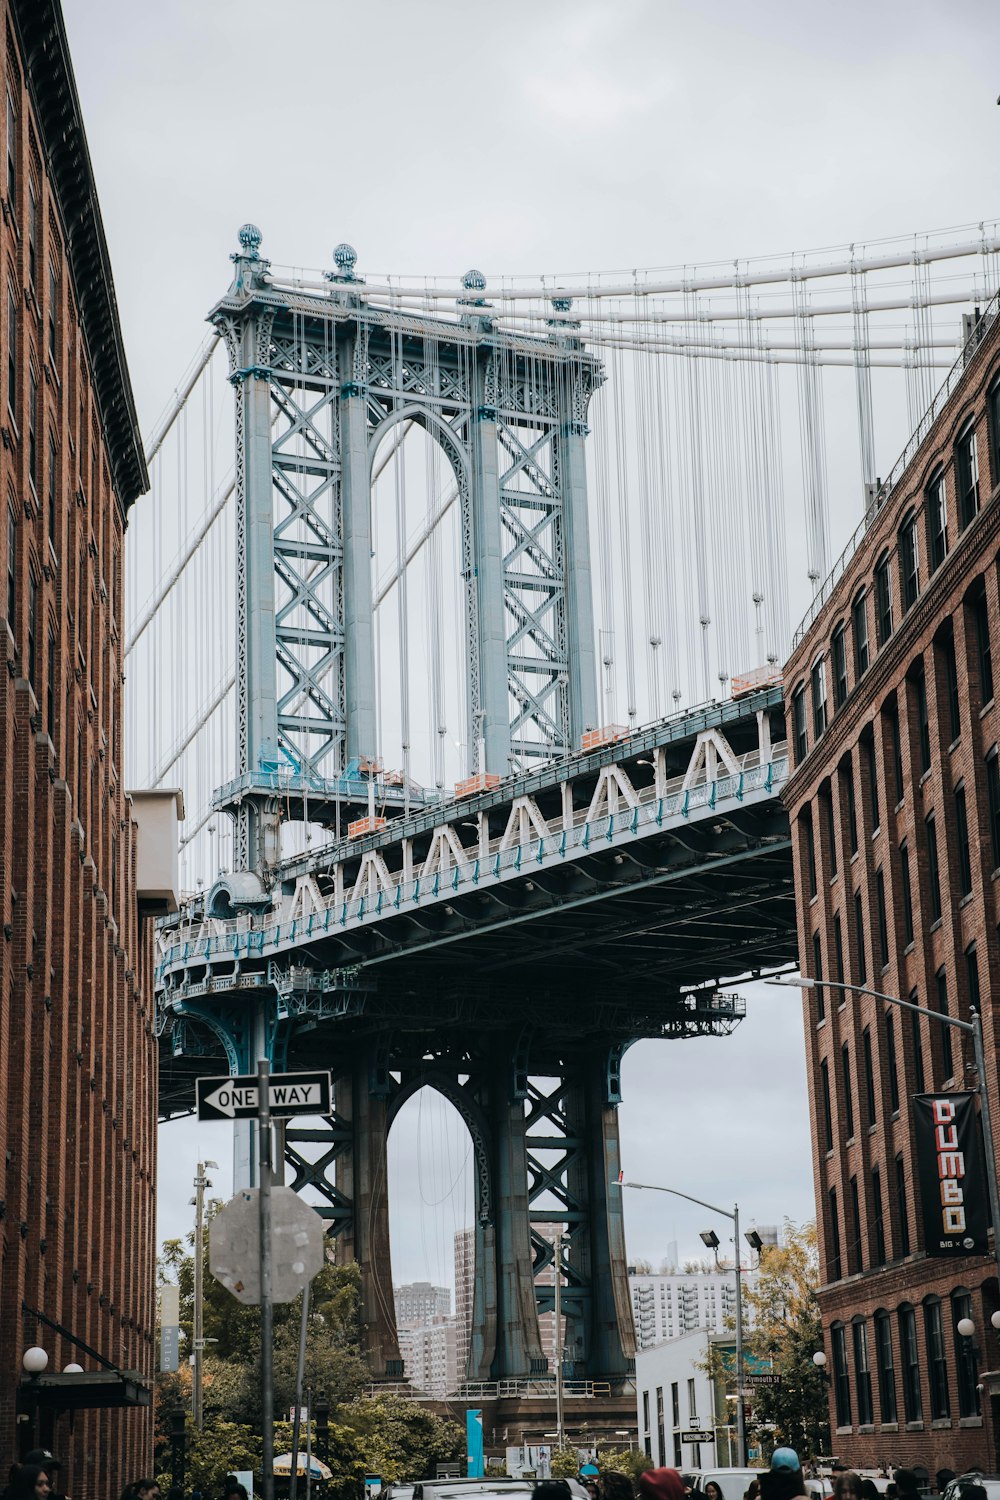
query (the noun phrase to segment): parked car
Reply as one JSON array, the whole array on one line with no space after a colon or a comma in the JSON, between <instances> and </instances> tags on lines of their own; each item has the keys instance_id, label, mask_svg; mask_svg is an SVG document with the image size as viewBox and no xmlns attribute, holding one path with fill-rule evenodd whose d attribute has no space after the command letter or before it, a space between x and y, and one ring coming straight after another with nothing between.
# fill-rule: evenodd
<instances>
[{"instance_id":1,"label":"parked car","mask_svg":"<svg viewBox=\"0 0 1000 1500\"><path fill-rule=\"evenodd\" d=\"M958 1476L949 1484L944 1493L944 1500L962 1500L966 1486L975 1485L981 1486L986 1492L988 1500L1000 1500L1000 1475L993 1474L985 1475L973 1471Z\"/></svg>"},{"instance_id":2,"label":"parked car","mask_svg":"<svg viewBox=\"0 0 1000 1500\"><path fill-rule=\"evenodd\" d=\"M697 1486L702 1492L710 1481L717 1484L725 1500L741 1500L752 1481L760 1477L761 1469L730 1467L720 1467L697 1470L683 1470L684 1473L691 1473L697 1478Z\"/></svg>"},{"instance_id":3,"label":"parked car","mask_svg":"<svg viewBox=\"0 0 1000 1500\"><path fill-rule=\"evenodd\" d=\"M514 1500L518 1497L532 1494L533 1481L503 1477L484 1477L480 1478L453 1478L420 1481L413 1485L412 1500L469 1500L473 1497L489 1497L493 1500Z\"/></svg>"}]
</instances>

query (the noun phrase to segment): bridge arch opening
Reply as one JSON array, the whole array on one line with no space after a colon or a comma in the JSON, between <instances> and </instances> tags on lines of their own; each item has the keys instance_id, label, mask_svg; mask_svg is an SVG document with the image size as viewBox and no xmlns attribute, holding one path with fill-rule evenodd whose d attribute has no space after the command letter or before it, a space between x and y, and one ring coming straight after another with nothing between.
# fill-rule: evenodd
<instances>
[{"instance_id":1,"label":"bridge arch opening","mask_svg":"<svg viewBox=\"0 0 1000 1500\"><path fill-rule=\"evenodd\" d=\"M432 1395L450 1394L466 1377L476 1281L476 1149L470 1129L457 1107L435 1086L429 1083L415 1088L394 1113L388 1135L388 1194L391 1267L391 1285L384 1291L391 1298L396 1287L396 1311L401 1355L414 1385Z\"/></svg>"},{"instance_id":2,"label":"bridge arch opening","mask_svg":"<svg viewBox=\"0 0 1000 1500\"><path fill-rule=\"evenodd\" d=\"M463 544L464 479L458 456L447 451L448 432L415 408L382 425L376 434L372 460L372 581L374 605L379 753L387 770L401 770L422 786L444 788L468 774L476 747L470 743L468 692L468 611Z\"/></svg>"}]
</instances>

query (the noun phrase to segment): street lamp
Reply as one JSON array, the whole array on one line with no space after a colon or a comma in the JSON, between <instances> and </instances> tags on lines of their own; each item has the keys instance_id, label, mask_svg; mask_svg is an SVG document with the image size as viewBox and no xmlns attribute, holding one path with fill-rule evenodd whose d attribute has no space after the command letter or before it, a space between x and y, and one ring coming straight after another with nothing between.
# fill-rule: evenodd
<instances>
[{"instance_id":1,"label":"street lamp","mask_svg":"<svg viewBox=\"0 0 1000 1500\"><path fill-rule=\"evenodd\" d=\"M204 1222L204 1190L212 1185L206 1175L207 1168L219 1169L215 1161L198 1162L194 1183L196 1195L193 1201L196 1211L194 1257L194 1295L193 1340L194 1368L192 1387L192 1415L196 1431L200 1433L203 1427L203 1361L205 1341L203 1333L203 1244Z\"/></svg>"},{"instance_id":2,"label":"street lamp","mask_svg":"<svg viewBox=\"0 0 1000 1500\"><path fill-rule=\"evenodd\" d=\"M678 1190L660 1185L634 1182L624 1182L623 1186L628 1188L661 1191L696 1204L731 1220L734 1225L734 1255L737 1385L737 1397L736 1406L737 1418L738 1466L745 1466L747 1459L744 1402L744 1374L743 1327L741 1273L739 1242L740 1233L738 1204L730 1211ZM720 1243L714 1231L702 1231L701 1237L706 1246L715 1250Z\"/></svg>"},{"instance_id":3,"label":"street lamp","mask_svg":"<svg viewBox=\"0 0 1000 1500\"><path fill-rule=\"evenodd\" d=\"M997 1186L996 1167L981 1020L978 1010L970 1010L970 1021L955 1018L868 987L828 980L800 976L774 976L767 983L805 989L832 989L848 993L865 994L901 1008L929 1017L944 1025L952 1026L971 1035L977 1072L981 1119L987 1162L987 1181L992 1222L994 1229L994 1257L1000 1278L1000 1199ZM1000 1322L994 1322L994 1327L1000 1327Z\"/></svg>"}]
</instances>

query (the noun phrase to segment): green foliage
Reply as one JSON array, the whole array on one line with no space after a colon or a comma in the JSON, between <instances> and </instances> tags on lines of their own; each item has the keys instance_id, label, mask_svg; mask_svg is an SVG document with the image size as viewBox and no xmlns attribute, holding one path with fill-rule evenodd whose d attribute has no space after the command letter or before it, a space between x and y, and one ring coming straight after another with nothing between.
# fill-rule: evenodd
<instances>
[{"instance_id":1,"label":"green foliage","mask_svg":"<svg viewBox=\"0 0 1000 1500\"><path fill-rule=\"evenodd\" d=\"M596 1462L602 1473L606 1470L614 1470L624 1473L630 1478L634 1490L640 1474L654 1467L652 1460L643 1449L637 1447L631 1450L627 1449L599 1448Z\"/></svg>"},{"instance_id":2,"label":"green foliage","mask_svg":"<svg viewBox=\"0 0 1000 1500\"><path fill-rule=\"evenodd\" d=\"M553 1449L550 1462L550 1471L553 1478L573 1478L578 1475L581 1461L577 1450L571 1446Z\"/></svg>"},{"instance_id":3,"label":"green foliage","mask_svg":"<svg viewBox=\"0 0 1000 1500\"><path fill-rule=\"evenodd\" d=\"M816 1292L819 1280L815 1224L798 1227L786 1220L782 1246L766 1248L762 1254L757 1288L746 1291L745 1304L756 1325L745 1340L747 1355L770 1361L772 1370L782 1378L779 1386L754 1388L752 1428L761 1443L766 1458L774 1447L786 1444L795 1448L803 1460L830 1451L828 1387L811 1356L823 1345L822 1326Z\"/></svg>"}]
</instances>

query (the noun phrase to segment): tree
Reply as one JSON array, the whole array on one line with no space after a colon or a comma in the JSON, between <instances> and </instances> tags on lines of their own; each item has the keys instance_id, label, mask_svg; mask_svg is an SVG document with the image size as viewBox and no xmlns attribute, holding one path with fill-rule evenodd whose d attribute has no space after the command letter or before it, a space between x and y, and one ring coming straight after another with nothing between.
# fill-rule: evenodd
<instances>
[{"instance_id":1,"label":"tree","mask_svg":"<svg viewBox=\"0 0 1000 1500\"><path fill-rule=\"evenodd\" d=\"M637 1481L640 1474L654 1467L652 1460L643 1449L638 1447L631 1449L598 1448L597 1464L601 1471L612 1470L620 1471L629 1477L635 1490L637 1486Z\"/></svg>"},{"instance_id":2,"label":"tree","mask_svg":"<svg viewBox=\"0 0 1000 1500\"><path fill-rule=\"evenodd\" d=\"M565 1446L553 1449L550 1460L550 1473L553 1478L574 1478L578 1476L581 1461L577 1450L572 1447Z\"/></svg>"},{"instance_id":3,"label":"tree","mask_svg":"<svg viewBox=\"0 0 1000 1500\"><path fill-rule=\"evenodd\" d=\"M792 1445L803 1459L831 1451L827 1383L811 1357L823 1344L820 1312L816 1293L819 1280L816 1228L813 1222L798 1228L786 1219L782 1244L763 1249L756 1287L746 1289L744 1300L748 1319L755 1325L745 1340L746 1353L756 1361L769 1361L771 1370L781 1378L779 1385L753 1387L753 1428L765 1447Z\"/></svg>"}]
</instances>

